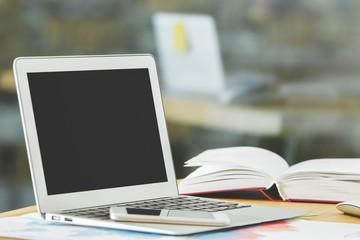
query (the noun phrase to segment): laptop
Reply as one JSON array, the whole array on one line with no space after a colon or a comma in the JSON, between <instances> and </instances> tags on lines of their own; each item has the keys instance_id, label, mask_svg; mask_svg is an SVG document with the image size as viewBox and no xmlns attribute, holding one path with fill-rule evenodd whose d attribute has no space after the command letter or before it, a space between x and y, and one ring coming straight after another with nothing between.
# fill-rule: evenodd
<instances>
[{"instance_id":1,"label":"laptop","mask_svg":"<svg viewBox=\"0 0 360 240\"><path fill-rule=\"evenodd\" d=\"M262 102L265 98L268 99L268 95L267 91L275 84L273 77L256 71L240 71L227 76L224 72L220 48L215 20L211 15L203 14L196 14L169 12L158 12L153 15L152 19L154 30L155 42L159 58L162 76L164 91L169 94L176 95L201 95L211 97L216 97L222 104L227 104L239 101L241 103Z\"/></svg>"},{"instance_id":2,"label":"laptop","mask_svg":"<svg viewBox=\"0 0 360 240\"><path fill-rule=\"evenodd\" d=\"M166 125L155 62L151 55L107 55L103 56L37 57L21 57L14 60L14 70L31 173L38 211L44 219L55 222L174 235L186 235L222 229L224 227L192 226L169 224L115 222L109 219L109 207L150 203L152 208L160 208L170 201L177 207L189 207L192 202L206 210L209 205L219 205L214 211L221 211L227 214L231 220L231 224L228 228L294 217L304 214L303 212L227 202L189 196L179 196Z\"/></svg>"}]
</instances>

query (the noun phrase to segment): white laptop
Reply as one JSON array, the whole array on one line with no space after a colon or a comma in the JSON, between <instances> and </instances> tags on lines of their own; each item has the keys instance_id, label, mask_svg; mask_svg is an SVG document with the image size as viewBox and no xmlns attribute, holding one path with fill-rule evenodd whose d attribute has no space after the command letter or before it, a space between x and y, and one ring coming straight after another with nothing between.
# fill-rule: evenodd
<instances>
[{"instance_id":1,"label":"white laptop","mask_svg":"<svg viewBox=\"0 0 360 240\"><path fill-rule=\"evenodd\" d=\"M169 224L115 222L109 219L109 206L144 204L143 202L160 203L170 200L177 206L190 209L190 202L194 202L205 211L211 205L222 206L212 211L221 211L227 214L232 221L228 228L293 217L303 214L303 212L258 206L252 206L187 196L178 196L177 184L172 159L154 58L149 55L109 55L105 56L39 57L16 58L14 62L14 70L32 178L38 211L46 220L72 224L123 229L173 235L183 235L222 229L225 227L192 226Z\"/></svg>"}]
</instances>

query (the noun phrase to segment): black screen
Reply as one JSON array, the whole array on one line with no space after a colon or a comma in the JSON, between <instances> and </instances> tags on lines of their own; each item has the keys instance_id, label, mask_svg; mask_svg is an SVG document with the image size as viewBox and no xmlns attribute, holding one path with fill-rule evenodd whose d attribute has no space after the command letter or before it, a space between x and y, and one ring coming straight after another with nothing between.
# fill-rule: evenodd
<instances>
[{"instance_id":1,"label":"black screen","mask_svg":"<svg viewBox=\"0 0 360 240\"><path fill-rule=\"evenodd\" d=\"M161 182L167 181L163 156L149 76L148 69L128 69L122 70L28 73L29 84L47 189L49 195L74 192Z\"/></svg>"},{"instance_id":2,"label":"black screen","mask_svg":"<svg viewBox=\"0 0 360 240\"><path fill-rule=\"evenodd\" d=\"M126 208L127 213L130 214L146 215L159 216L160 216L161 212L161 210L155 209L147 209L131 208Z\"/></svg>"}]
</instances>

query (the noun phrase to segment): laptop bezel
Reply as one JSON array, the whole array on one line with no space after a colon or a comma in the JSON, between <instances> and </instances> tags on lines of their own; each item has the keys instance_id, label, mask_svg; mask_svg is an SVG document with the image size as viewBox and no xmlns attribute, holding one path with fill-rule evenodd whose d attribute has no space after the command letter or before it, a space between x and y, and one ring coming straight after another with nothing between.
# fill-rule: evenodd
<instances>
[{"instance_id":1,"label":"laptop bezel","mask_svg":"<svg viewBox=\"0 0 360 240\"><path fill-rule=\"evenodd\" d=\"M172 158L162 101L155 61L151 55L103 55L101 56L73 56L51 57L20 57L15 59L13 64L21 115L22 119L26 145L37 206L40 213L53 212L64 210L104 205L113 204L123 202L155 198L178 195L176 179ZM46 185L41 156L34 114L29 87L27 73L38 72L76 71L97 70L132 69L138 69L146 67L149 71L151 86L156 114L167 177L167 182L156 183L125 187L113 188L73 193L50 195L47 194Z\"/></svg>"}]
</instances>

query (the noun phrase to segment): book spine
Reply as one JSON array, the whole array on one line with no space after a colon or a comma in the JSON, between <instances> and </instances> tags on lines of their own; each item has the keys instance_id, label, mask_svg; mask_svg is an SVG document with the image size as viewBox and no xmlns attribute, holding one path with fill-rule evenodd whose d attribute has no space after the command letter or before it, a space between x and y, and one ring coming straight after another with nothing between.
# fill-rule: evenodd
<instances>
[{"instance_id":1,"label":"book spine","mask_svg":"<svg viewBox=\"0 0 360 240\"><path fill-rule=\"evenodd\" d=\"M251 188L233 189L208 191L194 192L180 193L180 195L194 195L204 197L225 198L242 199L246 199L267 200L271 200L276 201L275 197L271 196L268 194L266 189L262 187L259 187L255 188Z\"/></svg>"},{"instance_id":2,"label":"book spine","mask_svg":"<svg viewBox=\"0 0 360 240\"><path fill-rule=\"evenodd\" d=\"M288 201L293 202L306 202L321 203L327 203L336 204L342 202L342 201L326 200L322 200L306 199L288 199Z\"/></svg>"},{"instance_id":3,"label":"book spine","mask_svg":"<svg viewBox=\"0 0 360 240\"><path fill-rule=\"evenodd\" d=\"M269 188L261 190L262 192L269 200L274 201L285 201L285 199L283 199L276 184L274 184Z\"/></svg>"},{"instance_id":4,"label":"book spine","mask_svg":"<svg viewBox=\"0 0 360 240\"><path fill-rule=\"evenodd\" d=\"M263 195L269 199L269 200L274 201L276 200L274 199L268 195L265 191L265 189L260 189L260 190L263 194Z\"/></svg>"}]
</instances>

